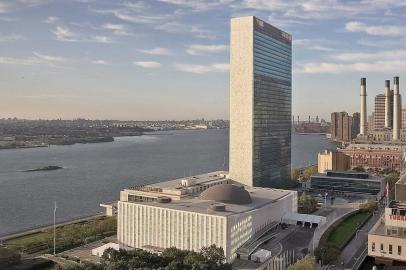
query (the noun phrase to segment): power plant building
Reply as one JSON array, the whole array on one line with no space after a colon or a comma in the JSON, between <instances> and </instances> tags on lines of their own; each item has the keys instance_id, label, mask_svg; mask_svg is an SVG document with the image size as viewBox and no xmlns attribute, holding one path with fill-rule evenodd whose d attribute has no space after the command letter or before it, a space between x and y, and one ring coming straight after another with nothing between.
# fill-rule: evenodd
<instances>
[{"instance_id":1,"label":"power plant building","mask_svg":"<svg viewBox=\"0 0 406 270\"><path fill-rule=\"evenodd\" d=\"M383 143L387 142L396 143L402 143L406 142L406 130L403 130L404 122L401 117L406 113L402 110L402 99L400 94L399 81L399 77L393 77L393 89L390 89L390 81L386 79L384 86L384 94L380 94L375 97L375 102L374 111L368 125L368 129L366 133L358 136L357 142L366 142ZM367 114L364 104L366 104L366 79L362 77L361 82L361 120Z\"/></svg>"},{"instance_id":2,"label":"power plant building","mask_svg":"<svg viewBox=\"0 0 406 270\"><path fill-rule=\"evenodd\" d=\"M249 186L268 187L274 186L290 176L291 164L291 130L292 70L291 64L292 58L292 39L290 34L280 30L253 16L236 18L231 19L230 66L230 160L229 169L231 178Z\"/></svg>"}]
</instances>

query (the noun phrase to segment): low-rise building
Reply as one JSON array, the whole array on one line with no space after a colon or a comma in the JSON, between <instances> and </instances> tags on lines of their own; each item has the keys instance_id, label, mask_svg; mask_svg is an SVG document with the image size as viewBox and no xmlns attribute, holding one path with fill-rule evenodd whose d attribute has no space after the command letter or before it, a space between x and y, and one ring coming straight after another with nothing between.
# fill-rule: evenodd
<instances>
[{"instance_id":1,"label":"low-rise building","mask_svg":"<svg viewBox=\"0 0 406 270\"><path fill-rule=\"evenodd\" d=\"M175 247L181 249L198 251L202 248L213 244L223 248L227 261L232 262L237 256L237 249L248 242L258 233L262 234L280 222L285 214L297 212L297 191L266 188L248 187L234 181L228 177L227 172L215 172L154 184L124 189L120 194L120 200L118 204L118 240L121 245L129 247L146 249L152 251L161 251L166 248Z\"/></svg>"},{"instance_id":2,"label":"low-rise building","mask_svg":"<svg viewBox=\"0 0 406 270\"><path fill-rule=\"evenodd\" d=\"M360 166L366 168L377 168L381 169L388 168L396 170L401 170L404 168L405 160L406 146L401 145L381 144L351 144L344 149L339 149L339 151L351 157L351 166L352 168Z\"/></svg>"},{"instance_id":3,"label":"low-rise building","mask_svg":"<svg viewBox=\"0 0 406 270\"><path fill-rule=\"evenodd\" d=\"M385 212L382 218L373 227L368 234L368 255L375 258L376 264L394 265L406 267L406 202L393 201L385 208Z\"/></svg>"},{"instance_id":4,"label":"low-rise building","mask_svg":"<svg viewBox=\"0 0 406 270\"><path fill-rule=\"evenodd\" d=\"M331 171L343 171L350 170L351 166L351 158L347 155L341 152L334 150L325 150L325 152L321 153L318 154L318 171L319 173L323 173L328 170Z\"/></svg>"},{"instance_id":5,"label":"low-rise building","mask_svg":"<svg viewBox=\"0 0 406 270\"><path fill-rule=\"evenodd\" d=\"M362 172L348 171L327 171L324 173L318 173L311 176L310 183L310 188L313 190L324 191L330 194L340 194L362 196L373 197L379 199L383 196L384 191L385 187L385 177L372 176L367 173Z\"/></svg>"}]
</instances>

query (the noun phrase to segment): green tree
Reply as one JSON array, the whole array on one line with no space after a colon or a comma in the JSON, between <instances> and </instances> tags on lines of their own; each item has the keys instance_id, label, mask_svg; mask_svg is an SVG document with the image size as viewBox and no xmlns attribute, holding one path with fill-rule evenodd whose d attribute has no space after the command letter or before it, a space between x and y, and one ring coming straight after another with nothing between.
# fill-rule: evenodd
<instances>
[{"instance_id":1,"label":"green tree","mask_svg":"<svg viewBox=\"0 0 406 270\"><path fill-rule=\"evenodd\" d=\"M357 172L365 172L365 169L361 166L356 166L358 167L354 167L353 170Z\"/></svg>"},{"instance_id":2,"label":"green tree","mask_svg":"<svg viewBox=\"0 0 406 270\"><path fill-rule=\"evenodd\" d=\"M288 270L318 270L317 265L315 261L315 257L310 255L306 255L305 257L298 261L294 264L288 267Z\"/></svg>"},{"instance_id":3,"label":"green tree","mask_svg":"<svg viewBox=\"0 0 406 270\"><path fill-rule=\"evenodd\" d=\"M329 245L324 245L315 249L314 253L317 259L317 260L321 260L323 265L329 264L334 262L337 258L340 253L340 252L335 246Z\"/></svg>"},{"instance_id":4,"label":"green tree","mask_svg":"<svg viewBox=\"0 0 406 270\"><path fill-rule=\"evenodd\" d=\"M299 199L300 211L302 213L308 214L313 212L316 211L317 207L317 200L303 192Z\"/></svg>"},{"instance_id":5,"label":"green tree","mask_svg":"<svg viewBox=\"0 0 406 270\"><path fill-rule=\"evenodd\" d=\"M318 168L315 166L311 166L306 168L303 170L303 178L305 181L310 180L310 177L314 174L318 172Z\"/></svg>"}]
</instances>

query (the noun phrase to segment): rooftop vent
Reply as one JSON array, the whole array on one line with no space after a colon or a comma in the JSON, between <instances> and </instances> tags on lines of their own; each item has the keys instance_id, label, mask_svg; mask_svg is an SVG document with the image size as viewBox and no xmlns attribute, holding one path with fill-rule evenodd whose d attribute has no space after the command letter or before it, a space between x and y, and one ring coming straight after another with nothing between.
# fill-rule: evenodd
<instances>
[{"instance_id":1,"label":"rooftop vent","mask_svg":"<svg viewBox=\"0 0 406 270\"><path fill-rule=\"evenodd\" d=\"M162 197L158 197L157 200L158 203L169 203L171 202L171 198L169 197L164 196Z\"/></svg>"},{"instance_id":2,"label":"rooftop vent","mask_svg":"<svg viewBox=\"0 0 406 270\"><path fill-rule=\"evenodd\" d=\"M218 212L224 212L226 210L226 206L223 204L211 204L209 207L210 210Z\"/></svg>"}]
</instances>

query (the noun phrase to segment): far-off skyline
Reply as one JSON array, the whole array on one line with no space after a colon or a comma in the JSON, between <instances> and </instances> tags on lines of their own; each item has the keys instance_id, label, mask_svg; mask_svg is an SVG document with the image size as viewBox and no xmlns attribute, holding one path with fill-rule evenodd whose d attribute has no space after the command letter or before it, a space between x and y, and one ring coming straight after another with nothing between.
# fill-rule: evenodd
<instances>
[{"instance_id":1,"label":"far-off skyline","mask_svg":"<svg viewBox=\"0 0 406 270\"><path fill-rule=\"evenodd\" d=\"M372 110L374 96L383 92L385 79L400 76L400 93L404 94L402 84L406 66L406 51L404 47L406 39L406 2L390 0L367 0L355 1L333 0L323 1L313 0L289 1L271 0L230 0L186 1L172 0L138 1L77 0L71 1L41 0L24 0L8 1L0 0L0 118L14 117L32 119L78 118L132 120L197 119L229 119L229 21L232 17L250 15L257 16L293 35L293 114L304 120L309 116L329 119L332 111L346 111L350 113L359 111L359 79L366 76L368 95L367 99L368 115Z\"/></svg>"}]
</instances>

